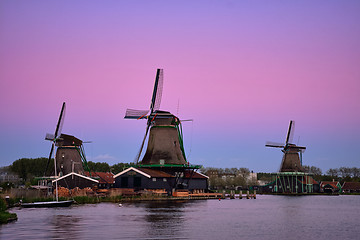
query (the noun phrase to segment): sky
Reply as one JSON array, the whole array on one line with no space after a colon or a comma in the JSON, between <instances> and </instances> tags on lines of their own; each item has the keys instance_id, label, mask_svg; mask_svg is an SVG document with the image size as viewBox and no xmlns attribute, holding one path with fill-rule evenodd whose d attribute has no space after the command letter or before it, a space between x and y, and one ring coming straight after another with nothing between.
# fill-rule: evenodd
<instances>
[{"instance_id":1,"label":"sky","mask_svg":"<svg viewBox=\"0 0 360 240\"><path fill-rule=\"evenodd\" d=\"M164 82L161 109L169 111L181 118L195 120L183 123L185 148L190 163L211 167L245 167L257 172L275 172L279 170L282 156L280 149L265 148L266 141L284 143L290 119L296 122L294 143L307 147L302 164L320 167L324 173L330 168L347 167L360 167L359 141L360 131L360 1L312 1L216 1L165 1L161 0L109 1L83 1L1 0L0 5L0 166L6 166L21 158L47 157L52 143L44 140L45 133L54 133L62 102L66 102L67 108L62 132L93 143L84 144L88 161L106 162L111 165L122 162L133 162L138 151L146 128L146 120L123 119L127 108L149 109L157 67L164 69Z\"/></svg>"}]
</instances>

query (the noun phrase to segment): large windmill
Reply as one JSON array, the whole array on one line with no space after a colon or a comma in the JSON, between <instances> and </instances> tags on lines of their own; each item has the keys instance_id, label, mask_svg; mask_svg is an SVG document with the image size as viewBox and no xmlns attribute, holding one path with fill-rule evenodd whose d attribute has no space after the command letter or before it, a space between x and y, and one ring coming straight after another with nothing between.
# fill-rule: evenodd
<instances>
[{"instance_id":1,"label":"large windmill","mask_svg":"<svg viewBox=\"0 0 360 240\"><path fill-rule=\"evenodd\" d=\"M187 164L186 158L183 145L182 131L181 122L179 118L169 112L159 110L162 96L163 78L163 69L157 69L156 77L150 106L150 110L141 110L127 109L126 111L125 118L134 119L147 119L147 124L145 134L138 153L135 160L135 164L148 165L182 165ZM139 161L149 130L150 131L147 149L143 158L140 163Z\"/></svg>"},{"instance_id":2,"label":"large windmill","mask_svg":"<svg viewBox=\"0 0 360 240\"><path fill-rule=\"evenodd\" d=\"M272 143L268 142L265 146L267 147L282 148L283 155L282 162L280 168L280 172L303 172L302 163L302 153L305 151L306 147L298 146L292 143L293 141L294 132L295 128L295 122L291 120L289 126L288 131L286 137L285 144ZM300 156L299 158L299 154L300 152Z\"/></svg>"},{"instance_id":3,"label":"large windmill","mask_svg":"<svg viewBox=\"0 0 360 240\"><path fill-rule=\"evenodd\" d=\"M64 121L66 105L64 101L63 103L57 125L56 126L54 135L47 133L45 139L51 141L52 143L50 152L45 172L46 173L54 151L56 146L57 147L55 156L56 164L55 174L65 175L69 173L74 172L80 174L84 174L84 165L87 169L87 164L82 143L84 143L81 140L73 136L61 133Z\"/></svg>"},{"instance_id":4,"label":"large windmill","mask_svg":"<svg viewBox=\"0 0 360 240\"><path fill-rule=\"evenodd\" d=\"M142 110L126 109L125 119L146 119L146 128L144 137L141 144L140 149L135 159L135 166L124 171L114 176L115 180L115 185L125 188L150 189L165 189L170 194L175 192L179 189L202 191L207 189L207 177L196 172L201 166L199 165L192 165L187 161L183 145L183 140L181 120L176 116L167 111L160 110L160 105L162 93L163 79L163 69L157 69L153 92L149 110ZM147 137L148 137L146 152L140 160Z\"/></svg>"}]
</instances>

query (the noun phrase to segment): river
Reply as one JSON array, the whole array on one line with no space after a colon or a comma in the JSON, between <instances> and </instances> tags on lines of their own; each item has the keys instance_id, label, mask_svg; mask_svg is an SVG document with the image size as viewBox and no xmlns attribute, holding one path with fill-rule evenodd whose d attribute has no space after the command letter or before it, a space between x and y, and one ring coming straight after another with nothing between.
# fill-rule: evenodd
<instances>
[{"instance_id":1,"label":"river","mask_svg":"<svg viewBox=\"0 0 360 240\"><path fill-rule=\"evenodd\" d=\"M18 214L18 221L0 226L0 238L5 240L18 239L26 240L31 239L100 239L104 240L113 239L271 239L324 239L328 240L335 239L360 239L360 196L286 196L258 195L256 199L199 200L176 202L157 202L123 203L121 207L114 203L75 205L69 208L39 209L26 209L14 208L10 211Z\"/></svg>"}]
</instances>

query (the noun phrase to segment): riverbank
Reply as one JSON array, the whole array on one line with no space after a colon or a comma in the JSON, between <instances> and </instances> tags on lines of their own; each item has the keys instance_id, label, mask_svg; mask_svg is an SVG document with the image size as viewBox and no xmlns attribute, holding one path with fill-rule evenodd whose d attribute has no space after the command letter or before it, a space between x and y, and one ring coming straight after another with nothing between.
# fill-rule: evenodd
<instances>
[{"instance_id":1,"label":"riverbank","mask_svg":"<svg viewBox=\"0 0 360 240\"><path fill-rule=\"evenodd\" d=\"M14 213L10 213L7 211L6 211L8 207L7 208L7 204L4 199L0 199L0 224L5 224L9 222L16 221L17 219L17 215Z\"/></svg>"},{"instance_id":2,"label":"riverbank","mask_svg":"<svg viewBox=\"0 0 360 240\"><path fill-rule=\"evenodd\" d=\"M136 195L128 196L124 195L110 196L75 196L71 198L67 197L62 197L58 199L61 201L70 200L74 200L74 204L95 204L105 202L117 203L130 202L162 201L194 200L221 199L229 198L232 199L236 198L236 199L240 198L240 194L216 193L204 195L198 194L189 194L189 196L181 196L173 197L175 196L153 195ZM322 193L292 194L280 193L256 193L250 192L248 198L256 198L257 195L266 195L299 196L327 196L356 195L360 195L359 193L350 193L342 194L336 193L332 194ZM39 202L53 201L53 198L9 198L9 207L13 207L20 206L20 202L26 203ZM246 200L247 196L246 194L241 196Z\"/></svg>"}]
</instances>

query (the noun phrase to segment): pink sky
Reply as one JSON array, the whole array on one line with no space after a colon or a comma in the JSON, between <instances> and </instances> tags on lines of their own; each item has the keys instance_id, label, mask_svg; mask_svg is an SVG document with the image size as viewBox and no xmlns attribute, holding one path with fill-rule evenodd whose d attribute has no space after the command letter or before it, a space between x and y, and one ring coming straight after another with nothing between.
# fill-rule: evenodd
<instances>
[{"instance_id":1,"label":"pink sky","mask_svg":"<svg viewBox=\"0 0 360 240\"><path fill-rule=\"evenodd\" d=\"M318 166L324 170L340 166L359 167L358 143L360 115L360 45L360 3L356 1L304 1L298 2L270 1L184 1L177 3L162 1L12 1L0 1L0 129L1 137L0 165L8 165L18 158L47 156L51 144L43 140L46 132L53 132L62 102L67 101L67 111L63 131L94 143L85 146L89 160L113 163L133 161L145 129L145 121L123 120L126 108L149 108L156 68L163 68L165 76L162 109L168 110L184 119L193 118L194 122L184 124L186 150L191 152L189 158L191 163L220 167L246 167L256 171L277 171L281 161L281 151L274 149L267 149L263 146L267 140L284 142L289 120L295 120L297 141L308 148L304 156L304 164Z\"/></svg>"}]
</instances>

